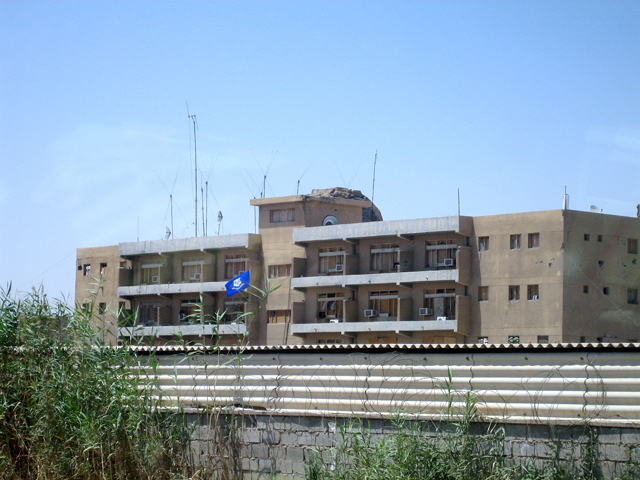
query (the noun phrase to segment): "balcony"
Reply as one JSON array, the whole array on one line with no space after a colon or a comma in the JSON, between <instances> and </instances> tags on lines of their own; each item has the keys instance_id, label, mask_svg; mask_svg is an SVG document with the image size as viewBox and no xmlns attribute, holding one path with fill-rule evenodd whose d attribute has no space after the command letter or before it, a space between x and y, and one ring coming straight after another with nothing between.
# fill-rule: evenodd
<instances>
[{"instance_id":1,"label":"balcony","mask_svg":"<svg viewBox=\"0 0 640 480\"><path fill-rule=\"evenodd\" d=\"M210 324L182 325L156 326L148 326L122 327L118 328L118 337L160 337L183 336L204 336L227 335L245 335L247 332L246 325L239 323L234 324L220 324L222 325Z\"/></svg>"},{"instance_id":2,"label":"balcony","mask_svg":"<svg viewBox=\"0 0 640 480\"><path fill-rule=\"evenodd\" d=\"M295 244L305 245L312 242L316 242L397 236L408 238L414 235L433 233L459 233L466 236L470 236L472 232L471 217L448 216L448 217L402 220L372 222L315 227L297 228L293 230L293 239Z\"/></svg>"},{"instance_id":3,"label":"balcony","mask_svg":"<svg viewBox=\"0 0 640 480\"><path fill-rule=\"evenodd\" d=\"M208 236L161 240L145 241L121 243L119 246L119 255L126 258L136 256L154 254L162 254L193 251L193 252L224 249L238 248L255 249L259 248L260 242L260 236L255 234L236 234L232 235Z\"/></svg>"},{"instance_id":4,"label":"balcony","mask_svg":"<svg viewBox=\"0 0 640 480\"><path fill-rule=\"evenodd\" d=\"M458 320L440 320L432 321L410 320L408 321L376 321L354 322L326 323L313 323L291 324L291 335L300 335L320 333L337 333L345 335L352 335L360 333L371 333L376 332L410 334L415 332L436 331L441 331L458 332Z\"/></svg>"},{"instance_id":5,"label":"balcony","mask_svg":"<svg viewBox=\"0 0 640 480\"><path fill-rule=\"evenodd\" d=\"M459 269L449 269L447 270L440 270L382 273L377 273L354 275L344 275L322 276L304 277L292 278L291 284L292 288L302 290L309 288L320 287L342 287L363 285L392 284L410 286L414 283L427 282L459 282Z\"/></svg>"},{"instance_id":6,"label":"balcony","mask_svg":"<svg viewBox=\"0 0 640 480\"><path fill-rule=\"evenodd\" d=\"M118 296L123 298L147 295L170 295L184 293L225 292L225 282L211 282L189 283L178 283L158 284L138 285L118 288Z\"/></svg>"}]
</instances>

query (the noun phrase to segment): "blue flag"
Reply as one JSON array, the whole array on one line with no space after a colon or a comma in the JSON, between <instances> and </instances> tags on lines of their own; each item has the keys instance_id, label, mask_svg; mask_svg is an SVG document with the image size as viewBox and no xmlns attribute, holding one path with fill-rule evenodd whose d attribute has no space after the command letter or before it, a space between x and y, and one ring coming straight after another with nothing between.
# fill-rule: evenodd
<instances>
[{"instance_id":1,"label":"blue flag","mask_svg":"<svg viewBox=\"0 0 640 480\"><path fill-rule=\"evenodd\" d=\"M230 297L249 288L250 284L250 272L251 271L247 270L229 281L225 285L227 292L227 296Z\"/></svg>"}]
</instances>

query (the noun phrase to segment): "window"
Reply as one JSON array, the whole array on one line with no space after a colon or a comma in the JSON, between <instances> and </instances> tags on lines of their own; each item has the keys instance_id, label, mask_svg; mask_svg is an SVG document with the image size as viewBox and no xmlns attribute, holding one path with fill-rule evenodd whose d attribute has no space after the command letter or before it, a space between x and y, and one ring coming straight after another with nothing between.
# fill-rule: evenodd
<instances>
[{"instance_id":1,"label":"window","mask_svg":"<svg viewBox=\"0 0 640 480\"><path fill-rule=\"evenodd\" d=\"M225 279L229 279L233 278L247 270L248 255L244 254L237 254L235 255L226 255L225 260Z\"/></svg>"},{"instance_id":2,"label":"window","mask_svg":"<svg viewBox=\"0 0 640 480\"><path fill-rule=\"evenodd\" d=\"M489 287L487 286L481 286L479 287L478 288L478 301L488 301L489 297Z\"/></svg>"},{"instance_id":3,"label":"window","mask_svg":"<svg viewBox=\"0 0 640 480\"><path fill-rule=\"evenodd\" d=\"M179 320L182 322L192 322L199 321L202 308L198 299L182 299L181 302L179 314Z\"/></svg>"},{"instance_id":4,"label":"window","mask_svg":"<svg viewBox=\"0 0 640 480\"><path fill-rule=\"evenodd\" d=\"M275 209L270 211L270 223L293 222L294 220L294 214L295 208L289 208L287 209Z\"/></svg>"},{"instance_id":5,"label":"window","mask_svg":"<svg viewBox=\"0 0 640 480\"><path fill-rule=\"evenodd\" d=\"M106 303L99 303L98 306L98 313L103 315L104 314L106 313Z\"/></svg>"},{"instance_id":6,"label":"window","mask_svg":"<svg viewBox=\"0 0 640 480\"><path fill-rule=\"evenodd\" d=\"M457 245L453 240L430 240L426 242L426 263L425 267L431 269L440 269L438 268L450 269L455 268L455 264Z\"/></svg>"},{"instance_id":7,"label":"window","mask_svg":"<svg viewBox=\"0 0 640 480\"><path fill-rule=\"evenodd\" d=\"M603 242L603 235L599 234L598 236L597 234L597 241L599 242Z\"/></svg>"},{"instance_id":8,"label":"window","mask_svg":"<svg viewBox=\"0 0 640 480\"><path fill-rule=\"evenodd\" d=\"M584 285L583 288L583 293L588 294L589 292L589 287L588 285Z\"/></svg>"},{"instance_id":9,"label":"window","mask_svg":"<svg viewBox=\"0 0 640 480\"><path fill-rule=\"evenodd\" d=\"M272 324L281 323L290 323L290 318L291 310L269 310L268 313L268 323Z\"/></svg>"},{"instance_id":10,"label":"window","mask_svg":"<svg viewBox=\"0 0 640 480\"><path fill-rule=\"evenodd\" d=\"M510 236L510 248L511 250L515 250L520 249L521 243L521 235L519 234L513 234L511 235Z\"/></svg>"},{"instance_id":11,"label":"window","mask_svg":"<svg viewBox=\"0 0 640 480\"><path fill-rule=\"evenodd\" d=\"M487 236L483 236L478 238L478 250L481 251L488 251L489 249L489 237Z\"/></svg>"},{"instance_id":12,"label":"window","mask_svg":"<svg viewBox=\"0 0 640 480\"><path fill-rule=\"evenodd\" d=\"M120 261L119 264L119 268L126 268L127 266L127 262L125 261Z\"/></svg>"},{"instance_id":13,"label":"window","mask_svg":"<svg viewBox=\"0 0 640 480\"><path fill-rule=\"evenodd\" d=\"M202 272L204 261L202 258L193 258L189 259L184 259L182 263L182 282L197 282L202 281Z\"/></svg>"},{"instance_id":14,"label":"window","mask_svg":"<svg viewBox=\"0 0 640 480\"><path fill-rule=\"evenodd\" d=\"M106 273L107 263L100 263L100 276L104 276Z\"/></svg>"},{"instance_id":15,"label":"window","mask_svg":"<svg viewBox=\"0 0 640 480\"><path fill-rule=\"evenodd\" d=\"M518 335L511 335L513 336L508 336L508 343L511 344L520 344L520 336Z\"/></svg>"},{"instance_id":16,"label":"window","mask_svg":"<svg viewBox=\"0 0 640 480\"><path fill-rule=\"evenodd\" d=\"M632 254L637 254L638 252L638 240L633 238L629 238L627 242L627 253Z\"/></svg>"},{"instance_id":17,"label":"window","mask_svg":"<svg viewBox=\"0 0 640 480\"><path fill-rule=\"evenodd\" d=\"M241 323L243 322L246 310L247 302L242 300L231 300L225 302L224 305L225 309L224 314L224 321L228 323Z\"/></svg>"},{"instance_id":18,"label":"window","mask_svg":"<svg viewBox=\"0 0 640 480\"><path fill-rule=\"evenodd\" d=\"M385 272L396 271L399 265L399 246L396 244L378 244L371 246L371 261L370 270L373 271Z\"/></svg>"},{"instance_id":19,"label":"window","mask_svg":"<svg viewBox=\"0 0 640 480\"><path fill-rule=\"evenodd\" d=\"M481 336L477 338L477 343L480 344L487 344L489 343L488 339L489 338L485 336Z\"/></svg>"},{"instance_id":20,"label":"window","mask_svg":"<svg viewBox=\"0 0 640 480\"><path fill-rule=\"evenodd\" d=\"M609 295L610 291L609 287L603 287L603 294L605 295Z\"/></svg>"},{"instance_id":21,"label":"window","mask_svg":"<svg viewBox=\"0 0 640 480\"><path fill-rule=\"evenodd\" d=\"M527 296L528 300L538 300L539 298L539 285L528 285L527 288Z\"/></svg>"},{"instance_id":22,"label":"window","mask_svg":"<svg viewBox=\"0 0 640 480\"><path fill-rule=\"evenodd\" d=\"M584 241L590 241L590 234L586 233L584 235Z\"/></svg>"},{"instance_id":23,"label":"window","mask_svg":"<svg viewBox=\"0 0 640 480\"><path fill-rule=\"evenodd\" d=\"M156 284L160 283L160 271L164 264L158 263L143 263L141 267L141 284Z\"/></svg>"},{"instance_id":24,"label":"window","mask_svg":"<svg viewBox=\"0 0 640 480\"><path fill-rule=\"evenodd\" d=\"M509 288L509 300L512 301L518 301L520 298L520 287L517 285L510 285Z\"/></svg>"},{"instance_id":25,"label":"window","mask_svg":"<svg viewBox=\"0 0 640 480\"><path fill-rule=\"evenodd\" d=\"M319 273L334 274L340 274L344 272L344 247L339 246L337 247L328 247L319 249Z\"/></svg>"},{"instance_id":26,"label":"window","mask_svg":"<svg viewBox=\"0 0 640 480\"><path fill-rule=\"evenodd\" d=\"M318 318L337 319L343 319L343 305L344 297L342 293L326 293L318 295Z\"/></svg>"},{"instance_id":27,"label":"window","mask_svg":"<svg viewBox=\"0 0 640 480\"><path fill-rule=\"evenodd\" d=\"M425 317L436 318L456 319L456 293L455 288L446 288L444 289L425 289L423 307L427 309Z\"/></svg>"},{"instance_id":28,"label":"window","mask_svg":"<svg viewBox=\"0 0 640 480\"><path fill-rule=\"evenodd\" d=\"M84 264L83 267L83 276L90 276L91 272L91 265L89 264Z\"/></svg>"},{"instance_id":29,"label":"window","mask_svg":"<svg viewBox=\"0 0 640 480\"><path fill-rule=\"evenodd\" d=\"M549 339L548 335L538 335L537 339L537 343L540 344L547 344L549 343Z\"/></svg>"},{"instance_id":30,"label":"window","mask_svg":"<svg viewBox=\"0 0 640 480\"><path fill-rule=\"evenodd\" d=\"M636 288L629 288L628 290L627 299L627 303L630 304L638 304L638 289Z\"/></svg>"},{"instance_id":31,"label":"window","mask_svg":"<svg viewBox=\"0 0 640 480\"><path fill-rule=\"evenodd\" d=\"M317 342L319 344L342 344L344 343L342 339L334 339L328 338L330 339L318 339Z\"/></svg>"},{"instance_id":32,"label":"window","mask_svg":"<svg viewBox=\"0 0 640 480\"><path fill-rule=\"evenodd\" d=\"M291 277L291 264L284 264L282 265L270 265L268 274L270 279L286 277Z\"/></svg>"},{"instance_id":33,"label":"window","mask_svg":"<svg viewBox=\"0 0 640 480\"><path fill-rule=\"evenodd\" d=\"M141 302L138 309L138 324L145 326L154 326L159 324L160 320L160 309L162 306L161 302L157 301L152 302Z\"/></svg>"},{"instance_id":34,"label":"window","mask_svg":"<svg viewBox=\"0 0 640 480\"><path fill-rule=\"evenodd\" d=\"M376 311L379 317L397 317L398 305L398 291L382 291L378 292L370 292L370 308Z\"/></svg>"},{"instance_id":35,"label":"window","mask_svg":"<svg viewBox=\"0 0 640 480\"><path fill-rule=\"evenodd\" d=\"M532 233L528 234L528 248L539 248L540 244L539 233Z\"/></svg>"},{"instance_id":36,"label":"window","mask_svg":"<svg viewBox=\"0 0 640 480\"><path fill-rule=\"evenodd\" d=\"M585 343L586 341L586 336L580 336L580 343Z\"/></svg>"}]
</instances>

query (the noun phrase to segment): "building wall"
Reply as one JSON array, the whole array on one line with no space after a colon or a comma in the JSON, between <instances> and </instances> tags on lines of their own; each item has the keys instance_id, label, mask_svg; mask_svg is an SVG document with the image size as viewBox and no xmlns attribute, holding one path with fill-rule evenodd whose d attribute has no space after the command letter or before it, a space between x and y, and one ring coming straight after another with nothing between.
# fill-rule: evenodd
<instances>
[{"instance_id":1,"label":"building wall","mask_svg":"<svg viewBox=\"0 0 640 480\"><path fill-rule=\"evenodd\" d=\"M470 287L472 324L469 341L474 342L480 337L486 337L489 343L506 343L519 337L520 343L538 343L538 336L546 336L551 343L563 341L562 321L563 289L563 216L561 210L553 211L474 217L474 233L471 239L471 283ZM510 299L510 286L519 288L519 299ZM529 246L529 236L538 234L540 239L536 246ZM521 235L518 248L512 248L511 235ZM538 286L538 294L529 299L528 290L530 286ZM488 238L489 246L482 249L480 237ZM486 300L481 299L481 288L489 289Z\"/></svg>"},{"instance_id":2,"label":"building wall","mask_svg":"<svg viewBox=\"0 0 640 480\"><path fill-rule=\"evenodd\" d=\"M122 309L126 310L130 308L130 303L118 297L118 286L129 281L131 274L131 263L119 256L118 246L103 246L105 247L77 248L75 294L76 305L87 310L92 313L91 322L103 341L109 344L117 344L118 311Z\"/></svg>"},{"instance_id":3,"label":"building wall","mask_svg":"<svg viewBox=\"0 0 640 480\"><path fill-rule=\"evenodd\" d=\"M640 305L628 303L628 289L640 290L640 253L630 253L629 242L640 241L640 219L585 212L567 211L565 215L564 247L565 265L563 276L563 338L567 342L595 341L621 342L636 341L640 336Z\"/></svg>"}]
</instances>

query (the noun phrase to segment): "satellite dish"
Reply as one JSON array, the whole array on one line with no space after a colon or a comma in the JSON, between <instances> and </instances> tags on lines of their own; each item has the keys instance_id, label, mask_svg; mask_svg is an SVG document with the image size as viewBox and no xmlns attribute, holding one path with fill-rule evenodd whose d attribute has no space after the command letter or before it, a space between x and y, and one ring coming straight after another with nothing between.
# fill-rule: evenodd
<instances>
[{"instance_id":1,"label":"satellite dish","mask_svg":"<svg viewBox=\"0 0 640 480\"><path fill-rule=\"evenodd\" d=\"M170 229L168 228L170 227L166 227L165 239L169 239L171 237L171 233L172 233Z\"/></svg>"},{"instance_id":2,"label":"satellite dish","mask_svg":"<svg viewBox=\"0 0 640 480\"><path fill-rule=\"evenodd\" d=\"M590 212L595 213L602 213L602 209L601 209L595 205L591 205L590 208Z\"/></svg>"},{"instance_id":3,"label":"satellite dish","mask_svg":"<svg viewBox=\"0 0 640 480\"><path fill-rule=\"evenodd\" d=\"M331 214L326 216L323 220L322 225L325 226L337 225L339 222L336 216Z\"/></svg>"}]
</instances>

